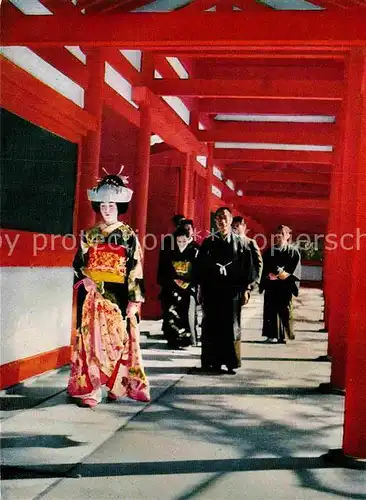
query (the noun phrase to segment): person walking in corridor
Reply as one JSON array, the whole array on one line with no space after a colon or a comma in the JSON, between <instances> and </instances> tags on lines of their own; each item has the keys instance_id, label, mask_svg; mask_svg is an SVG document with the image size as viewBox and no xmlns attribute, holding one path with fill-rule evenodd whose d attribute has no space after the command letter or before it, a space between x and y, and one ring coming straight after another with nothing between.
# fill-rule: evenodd
<instances>
[{"instance_id":1,"label":"person walking in corridor","mask_svg":"<svg viewBox=\"0 0 366 500\"><path fill-rule=\"evenodd\" d=\"M235 374L234 370L241 365L241 356L240 352L241 342L241 308L249 299L249 288L256 278L256 272L252 262L251 252L240 237L232 232L232 215L230 209L225 206L217 210L215 214L215 222L219 231L204 240L200 249L195 270L195 278L200 288L200 299L202 303L203 316L201 341L202 345L201 362L203 371L220 373L222 365L227 367L228 373Z\"/></svg>"},{"instance_id":2,"label":"person walking in corridor","mask_svg":"<svg viewBox=\"0 0 366 500\"><path fill-rule=\"evenodd\" d=\"M241 216L233 216L232 228L233 232L241 237L245 245L250 249L252 257L252 262L255 269L256 279L250 286L250 290L254 289L259 283L261 278L263 266L263 261L261 253L259 248L255 239L249 238L247 235L247 226L243 217Z\"/></svg>"},{"instance_id":3,"label":"person walking in corridor","mask_svg":"<svg viewBox=\"0 0 366 500\"><path fill-rule=\"evenodd\" d=\"M126 187L126 179L116 175L108 175L100 181L96 187L87 192L93 208L101 217L101 222L85 231L82 237L81 244L73 263L78 291L77 314L77 333L73 348L71 364L71 373L68 385L68 395L78 399L80 406L93 407L101 402L103 384L108 388L108 400L115 400L121 396L127 396L133 399L146 402L150 400L149 385L143 368L139 342L139 331L138 327L141 304L144 300L144 291L141 248L132 228L118 219L119 215L126 212L133 191Z\"/></svg>"},{"instance_id":4,"label":"person walking in corridor","mask_svg":"<svg viewBox=\"0 0 366 500\"><path fill-rule=\"evenodd\" d=\"M164 311L165 333L169 348L175 349L192 345L196 345L197 339L196 316L196 288L193 282L193 267L199 251L199 246L190 236L190 232L188 228L183 226L178 227L174 234L174 246L172 250L167 251L167 255L159 269L159 282L161 283L164 300L166 306Z\"/></svg>"},{"instance_id":5,"label":"person walking in corridor","mask_svg":"<svg viewBox=\"0 0 366 500\"><path fill-rule=\"evenodd\" d=\"M277 227L274 237L274 244L266 250L263 256L263 272L259 287L260 293L264 292L263 327L261 336L266 337L266 342L279 343L286 343L286 339L295 339L293 324L293 296L298 296L301 274L301 266L300 253L294 246L290 244L291 230L287 225L281 225Z\"/></svg>"}]
</instances>

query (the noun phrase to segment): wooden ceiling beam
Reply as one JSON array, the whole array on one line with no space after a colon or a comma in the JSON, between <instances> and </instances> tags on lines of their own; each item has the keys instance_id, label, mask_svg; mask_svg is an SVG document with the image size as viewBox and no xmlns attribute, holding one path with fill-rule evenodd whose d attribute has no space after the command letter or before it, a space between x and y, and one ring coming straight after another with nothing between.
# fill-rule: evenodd
<instances>
[{"instance_id":1,"label":"wooden ceiling beam","mask_svg":"<svg viewBox=\"0 0 366 500\"><path fill-rule=\"evenodd\" d=\"M264 47L271 49L290 47L294 49L305 48L319 49L358 46L366 44L366 35L364 10L360 8L337 12L325 11L281 11L245 12L184 14L180 11L167 13L113 13L94 16L83 16L82 19L62 13L56 16L25 16L15 24L3 22L2 45L63 45L114 46L125 48L158 50L176 47L182 48L187 47L202 51L217 49L230 51L245 47L251 48Z\"/></svg>"},{"instance_id":2,"label":"wooden ceiling beam","mask_svg":"<svg viewBox=\"0 0 366 500\"><path fill-rule=\"evenodd\" d=\"M267 65L280 64L293 65L295 60L297 64L308 65L323 63L325 64L345 61L346 48L334 48L330 47L325 50L312 50L299 48L295 51L287 49L283 49L279 48L275 51L261 47L257 47L255 51L245 46L239 50L207 50L204 52L176 47L169 50L155 50L156 53L165 57L170 56L174 56L196 60L205 59L213 59L221 61L227 61L234 60L257 65Z\"/></svg>"},{"instance_id":3,"label":"wooden ceiling beam","mask_svg":"<svg viewBox=\"0 0 366 500\"><path fill-rule=\"evenodd\" d=\"M242 161L248 163L291 163L295 164L299 163L304 164L309 163L314 164L333 165L334 160L334 156L332 152L300 151L287 151L265 150L239 149L214 148L214 160L224 161L225 163Z\"/></svg>"},{"instance_id":4,"label":"wooden ceiling beam","mask_svg":"<svg viewBox=\"0 0 366 500\"><path fill-rule=\"evenodd\" d=\"M264 207L271 207L277 210L278 207L283 207L283 209L294 209L305 210L310 213L314 210L324 211L328 211L329 207L329 201L321 198L318 199L314 198L281 198L273 196L242 196L244 197L236 198L236 204L242 208L251 206Z\"/></svg>"},{"instance_id":5,"label":"wooden ceiling beam","mask_svg":"<svg viewBox=\"0 0 366 500\"><path fill-rule=\"evenodd\" d=\"M201 79L212 80L216 79L229 80L241 80L276 81L287 80L291 86L291 81L310 81L315 82L328 81L343 81L345 74L345 68L343 62L336 62L326 64L319 61L317 65L305 65L300 61L292 60L291 64L284 64L280 61L276 64L267 65L265 64L253 64L249 61L204 59L196 62L195 71L195 79Z\"/></svg>"},{"instance_id":6,"label":"wooden ceiling beam","mask_svg":"<svg viewBox=\"0 0 366 500\"><path fill-rule=\"evenodd\" d=\"M277 100L273 99L240 99L202 98L198 100L198 105L197 109L199 113L204 114L269 114L292 115L320 115L337 116L340 110L341 101L317 100L281 99Z\"/></svg>"},{"instance_id":7,"label":"wooden ceiling beam","mask_svg":"<svg viewBox=\"0 0 366 500\"><path fill-rule=\"evenodd\" d=\"M278 172L261 170L245 171L242 172L238 169L229 173L226 169L225 171L226 175L238 183L254 182L273 183L278 183L283 184L288 183L292 184L297 183L312 185L319 185L330 186L330 175L324 174L302 172L280 171Z\"/></svg>"},{"instance_id":8,"label":"wooden ceiling beam","mask_svg":"<svg viewBox=\"0 0 366 500\"><path fill-rule=\"evenodd\" d=\"M269 193L281 193L297 195L305 194L326 197L329 195L330 184L304 183L284 182L283 184L278 182L254 181L250 180L243 182L237 180L236 176L230 176L234 183L237 189L243 190L245 194L262 192Z\"/></svg>"},{"instance_id":9,"label":"wooden ceiling beam","mask_svg":"<svg viewBox=\"0 0 366 500\"><path fill-rule=\"evenodd\" d=\"M216 122L211 130L200 130L196 132L196 136L200 141L207 142L229 142L262 143L312 145L336 145L338 137L338 128L335 124L321 123L308 123L304 124L290 123L270 123Z\"/></svg>"},{"instance_id":10,"label":"wooden ceiling beam","mask_svg":"<svg viewBox=\"0 0 366 500\"><path fill-rule=\"evenodd\" d=\"M62 73L67 76L76 83L81 86L84 90L87 89L89 82L89 73L87 67L65 48L58 47L54 48L46 47L28 47L40 57Z\"/></svg>"},{"instance_id":11,"label":"wooden ceiling beam","mask_svg":"<svg viewBox=\"0 0 366 500\"><path fill-rule=\"evenodd\" d=\"M276 80L268 78L262 80L252 79L244 80L224 80L218 79L214 80L208 79L168 80L154 80L151 85L151 89L156 95L169 96L217 98L264 98L312 100L324 99L331 100L341 100L344 93L344 86L342 81L327 81L321 80L317 81L284 79Z\"/></svg>"}]
</instances>

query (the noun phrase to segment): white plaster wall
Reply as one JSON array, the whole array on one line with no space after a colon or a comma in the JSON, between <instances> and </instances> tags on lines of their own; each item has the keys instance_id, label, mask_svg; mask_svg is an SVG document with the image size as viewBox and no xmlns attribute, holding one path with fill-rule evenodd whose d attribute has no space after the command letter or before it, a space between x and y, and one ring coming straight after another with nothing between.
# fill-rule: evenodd
<instances>
[{"instance_id":1,"label":"white plaster wall","mask_svg":"<svg viewBox=\"0 0 366 500\"><path fill-rule=\"evenodd\" d=\"M304 265L302 266L301 275L301 279L305 281L321 281L322 279L322 267L318 266L308 266Z\"/></svg>"},{"instance_id":2,"label":"white plaster wall","mask_svg":"<svg viewBox=\"0 0 366 500\"><path fill-rule=\"evenodd\" d=\"M70 344L70 339L72 323L72 298L73 272L71 268L42 268L6 267L0 269L0 277L1 291L0 302L1 364L7 363L48 351Z\"/></svg>"}]
</instances>

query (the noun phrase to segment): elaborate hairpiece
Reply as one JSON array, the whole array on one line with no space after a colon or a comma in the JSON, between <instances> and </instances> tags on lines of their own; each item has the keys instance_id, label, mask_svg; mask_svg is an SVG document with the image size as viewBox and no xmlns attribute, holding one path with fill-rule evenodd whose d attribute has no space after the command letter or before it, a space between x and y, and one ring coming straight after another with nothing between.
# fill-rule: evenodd
<instances>
[{"instance_id":1,"label":"elaborate hairpiece","mask_svg":"<svg viewBox=\"0 0 366 500\"><path fill-rule=\"evenodd\" d=\"M87 190L87 195L90 202L104 202L127 203L131 200L133 192L134 191L124 186L128 183L128 177L120 175L124 167L122 164L120 171L115 175L110 175L103 167L103 171L108 175L99 181L96 187Z\"/></svg>"}]
</instances>

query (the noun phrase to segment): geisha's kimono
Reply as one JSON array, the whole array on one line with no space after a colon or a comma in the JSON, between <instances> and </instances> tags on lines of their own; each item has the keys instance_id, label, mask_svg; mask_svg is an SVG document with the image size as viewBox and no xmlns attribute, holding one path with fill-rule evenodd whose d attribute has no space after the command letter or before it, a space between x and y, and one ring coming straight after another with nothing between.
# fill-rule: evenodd
<instances>
[{"instance_id":1,"label":"geisha's kimono","mask_svg":"<svg viewBox=\"0 0 366 500\"><path fill-rule=\"evenodd\" d=\"M202 344L201 363L204 370L214 371L220 370L222 365L226 365L229 371L233 370L241 365L240 347L241 343L241 309L244 292L250 288L257 278L256 271L253 265L251 252L240 236L230 233L226 238L216 235L205 239L200 249L195 270L195 279L200 286L201 292L203 316L201 340Z\"/></svg>"},{"instance_id":2,"label":"geisha's kimono","mask_svg":"<svg viewBox=\"0 0 366 500\"><path fill-rule=\"evenodd\" d=\"M279 247L274 246L266 250L263 256L263 271L261 281L259 287L260 293L264 290L263 329L261 334L269 339L276 339L280 342L285 342L286 338L291 339L295 338L293 326L293 296L298 296L301 273L301 266L300 255L297 249L291 245L286 245ZM290 274L286 279L270 280L268 276L271 273L277 276L282 270Z\"/></svg>"},{"instance_id":3,"label":"geisha's kimono","mask_svg":"<svg viewBox=\"0 0 366 500\"><path fill-rule=\"evenodd\" d=\"M184 249L180 250L176 241L172 250L165 250L164 258L160 259L158 273L158 282L162 289L161 294L164 301L164 320L165 326L164 331L169 347L174 348L184 347L192 344L196 344L197 340L196 329L196 290L192 282L192 274L193 264L198 254L198 244L191 240Z\"/></svg>"},{"instance_id":4,"label":"geisha's kimono","mask_svg":"<svg viewBox=\"0 0 366 500\"><path fill-rule=\"evenodd\" d=\"M139 343L138 317L125 319L128 302L144 302L144 293L141 254L141 249L135 234L129 226L120 221L103 229L101 224L86 231L83 235L81 245L73 263L78 291L77 316L77 333L73 349L71 364L71 373L68 386L69 396L82 399L92 399L100 403L102 395L102 385L106 385L112 398L125 396L142 401L150 401L149 386L143 367ZM83 279L87 277L91 280L85 289Z\"/></svg>"}]
</instances>

